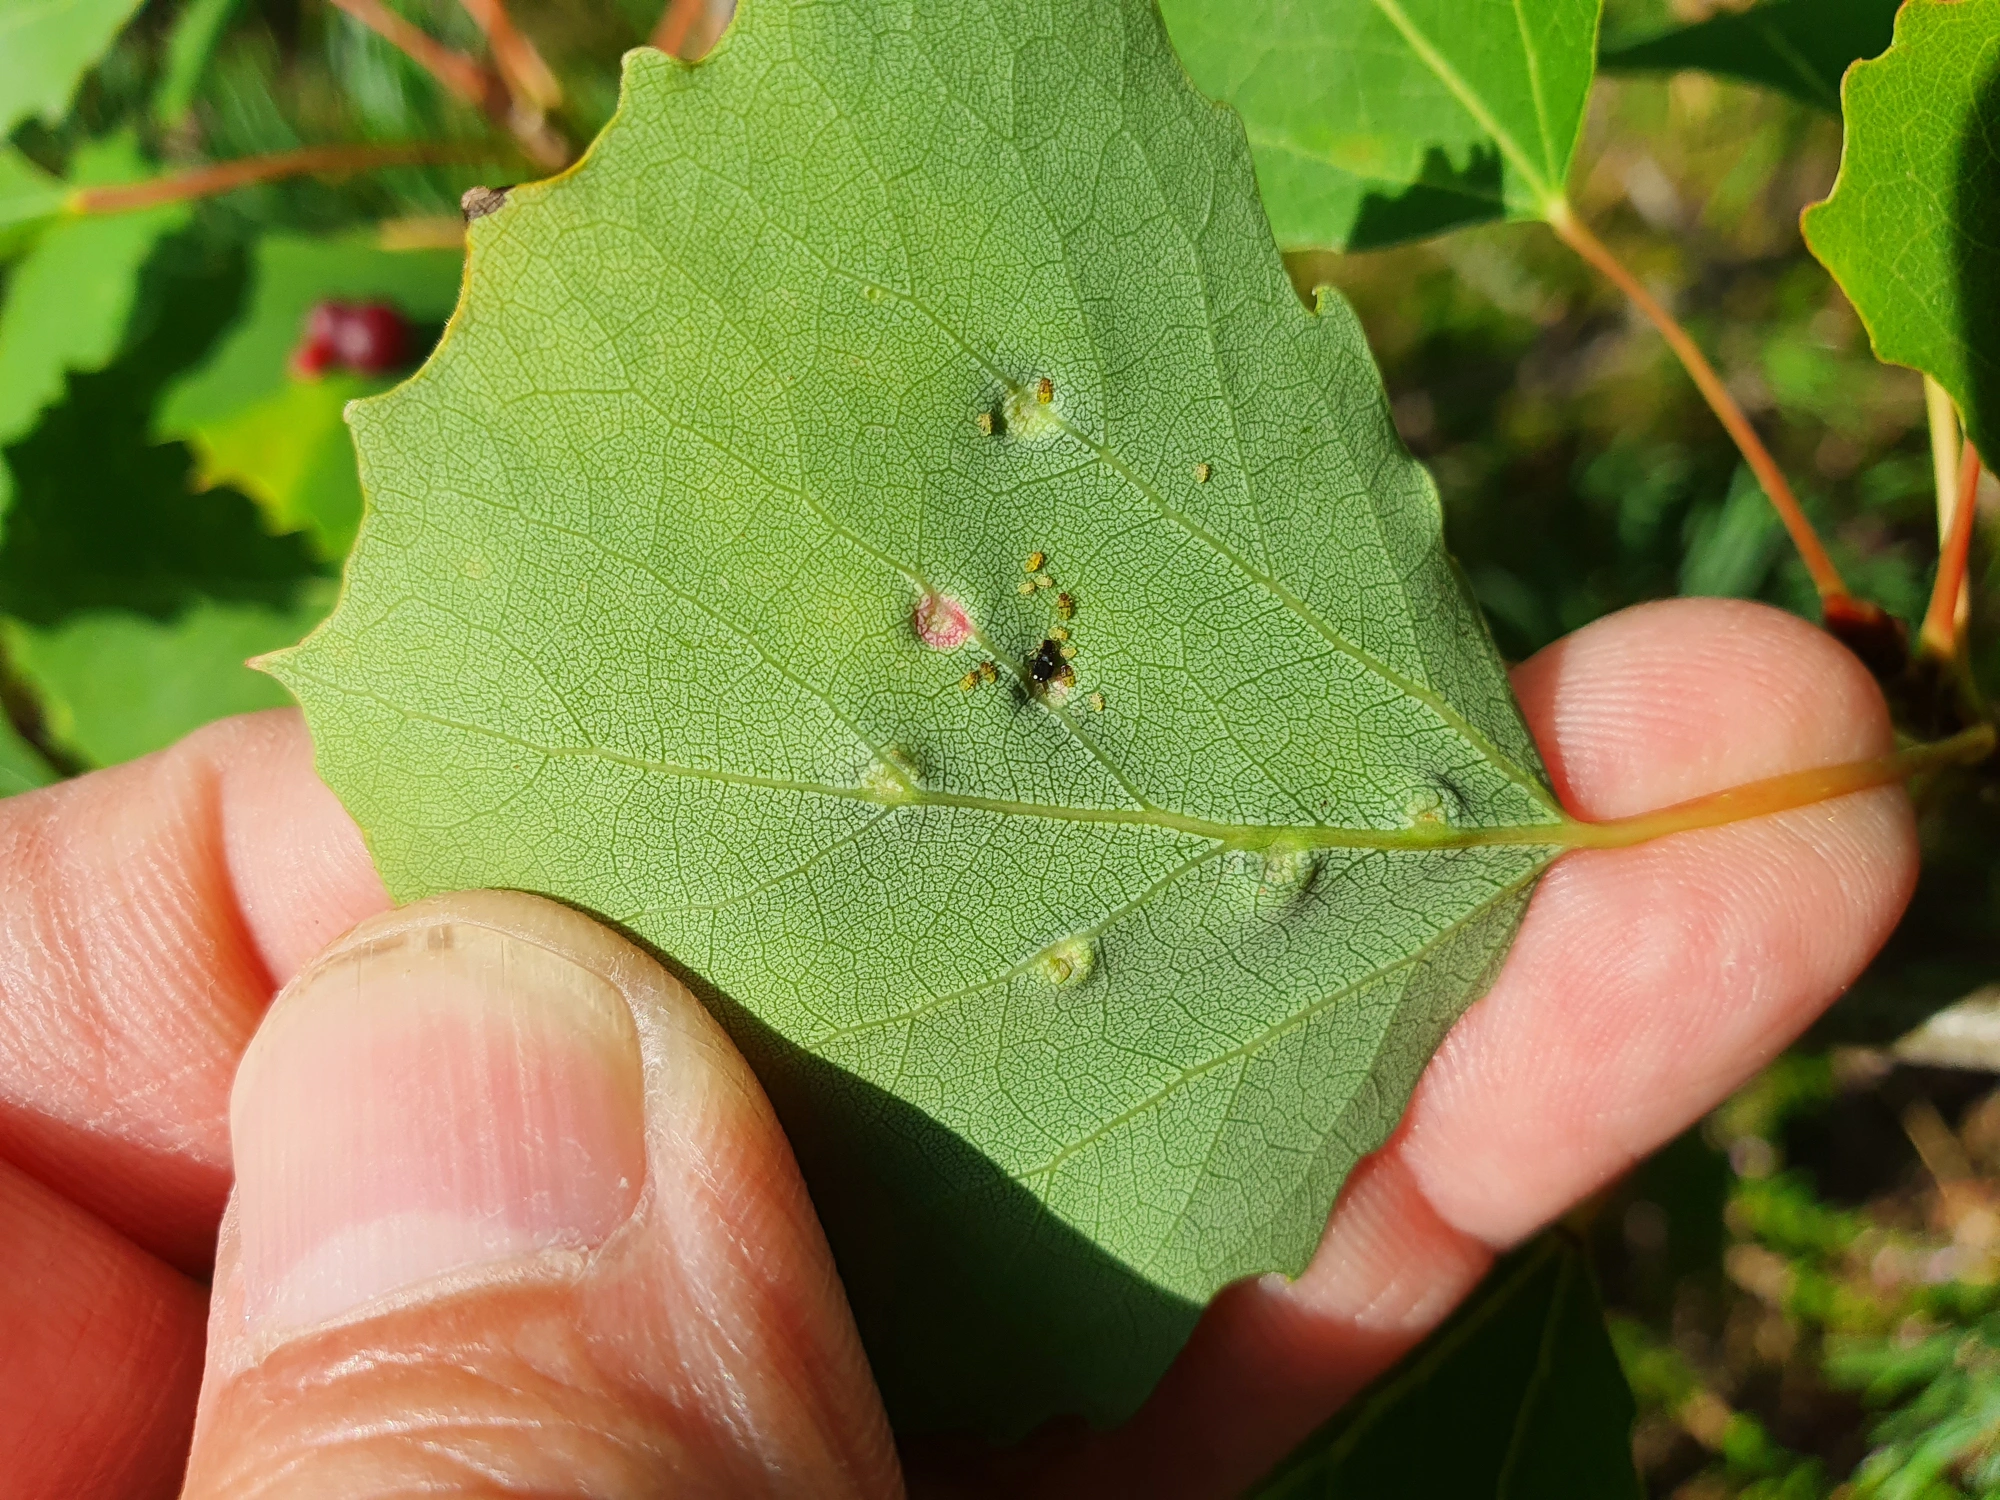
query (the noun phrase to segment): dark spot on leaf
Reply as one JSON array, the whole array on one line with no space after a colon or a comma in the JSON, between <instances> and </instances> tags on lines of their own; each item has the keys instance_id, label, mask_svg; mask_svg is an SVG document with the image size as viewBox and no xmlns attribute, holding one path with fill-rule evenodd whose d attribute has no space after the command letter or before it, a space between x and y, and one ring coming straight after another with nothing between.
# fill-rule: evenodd
<instances>
[{"instance_id":1,"label":"dark spot on leaf","mask_svg":"<svg viewBox=\"0 0 2000 1500\"><path fill-rule=\"evenodd\" d=\"M493 213L505 205L511 190L510 185L494 188L475 186L464 193L461 198L461 208L464 218L468 223Z\"/></svg>"}]
</instances>

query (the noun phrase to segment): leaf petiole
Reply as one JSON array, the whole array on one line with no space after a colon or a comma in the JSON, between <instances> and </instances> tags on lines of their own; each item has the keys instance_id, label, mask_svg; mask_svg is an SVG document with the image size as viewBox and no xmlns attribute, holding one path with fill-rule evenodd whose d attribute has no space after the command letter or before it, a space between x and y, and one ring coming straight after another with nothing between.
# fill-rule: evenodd
<instances>
[{"instance_id":1,"label":"leaf petiole","mask_svg":"<svg viewBox=\"0 0 2000 1500\"><path fill-rule=\"evenodd\" d=\"M1993 724L1981 723L1943 740L1914 745L1882 756L1761 779L1651 812L1597 823L1572 821L1561 833L1568 848L1616 849L1629 847L1672 834L1713 827L1795 809L1895 783L1923 773L1949 767L1975 764L1993 752L1997 738Z\"/></svg>"},{"instance_id":2,"label":"leaf petiole","mask_svg":"<svg viewBox=\"0 0 2000 1500\"><path fill-rule=\"evenodd\" d=\"M1683 325L1576 215L1566 200L1558 196L1543 204L1546 220L1559 238L1623 292L1663 336L1741 452L1786 527L1824 603L1830 606L1837 600L1857 604L1777 464L1741 407Z\"/></svg>"}]
</instances>

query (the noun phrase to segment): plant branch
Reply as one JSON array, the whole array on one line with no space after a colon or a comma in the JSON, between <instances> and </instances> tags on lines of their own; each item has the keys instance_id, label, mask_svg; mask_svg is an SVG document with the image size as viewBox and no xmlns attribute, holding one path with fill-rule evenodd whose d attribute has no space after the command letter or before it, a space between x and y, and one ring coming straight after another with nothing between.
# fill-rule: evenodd
<instances>
[{"instance_id":1,"label":"plant branch","mask_svg":"<svg viewBox=\"0 0 2000 1500\"><path fill-rule=\"evenodd\" d=\"M1563 828L1560 841L1571 848L1625 848L1672 834L1713 827L1790 810L1906 780L1915 775L1951 766L1975 764L1992 753L1997 740L1994 726L1982 723L1943 740L1922 744L1873 758L1762 779L1652 812L1598 823L1572 822Z\"/></svg>"},{"instance_id":2,"label":"plant branch","mask_svg":"<svg viewBox=\"0 0 2000 1500\"><path fill-rule=\"evenodd\" d=\"M685 57L684 51L697 23L706 16L708 8L707 0L669 0L649 40L650 45L672 56Z\"/></svg>"},{"instance_id":3,"label":"plant branch","mask_svg":"<svg viewBox=\"0 0 2000 1500\"><path fill-rule=\"evenodd\" d=\"M477 160L491 153L429 143L318 146L218 163L137 182L78 188L67 195L64 210L75 215L105 215L132 212L164 204L214 196L255 184L308 175L344 175L390 166Z\"/></svg>"},{"instance_id":4,"label":"plant branch","mask_svg":"<svg viewBox=\"0 0 2000 1500\"><path fill-rule=\"evenodd\" d=\"M1939 565L1932 595L1919 635L1919 651L1942 662L1956 658L1962 638L1961 622L1966 601L1966 578L1976 510L1976 495L1981 466L1977 450L1968 442L1962 446L1958 467L1958 494L1941 547Z\"/></svg>"},{"instance_id":5,"label":"plant branch","mask_svg":"<svg viewBox=\"0 0 2000 1500\"><path fill-rule=\"evenodd\" d=\"M542 112L557 108L563 99L561 86L531 41L517 27L502 0L461 0L462 6L480 28L486 38L496 64L517 104L524 100Z\"/></svg>"},{"instance_id":6,"label":"plant branch","mask_svg":"<svg viewBox=\"0 0 2000 1500\"><path fill-rule=\"evenodd\" d=\"M1559 199L1548 208L1548 222L1561 239L1616 286L1639 308L1665 339L1739 449L1786 526L1823 602L1852 599L1843 579L1772 456L1731 393L1687 331L1630 270Z\"/></svg>"},{"instance_id":7,"label":"plant branch","mask_svg":"<svg viewBox=\"0 0 2000 1500\"><path fill-rule=\"evenodd\" d=\"M332 0L333 4L411 58L450 93L511 132L528 158L543 168L558 168L568 161L568 144L548 126L537 109L519 107L500 72L436 40L378 0Z\"/></svg>"}]
</instances>

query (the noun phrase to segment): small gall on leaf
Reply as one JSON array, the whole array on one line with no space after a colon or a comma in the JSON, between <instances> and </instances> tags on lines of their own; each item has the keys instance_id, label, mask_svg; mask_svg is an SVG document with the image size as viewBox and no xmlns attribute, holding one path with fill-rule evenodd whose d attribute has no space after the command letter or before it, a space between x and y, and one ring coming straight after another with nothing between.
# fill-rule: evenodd
<instances>
[{"instance_id":1,"label":"small gall on leaf","mask_svg":"<svg viewBox=\"0 0 2000 1500\"><path fill-rule=\"evenodd\" d=\"M934 650L949 651L958 648L971 632L971 625L965 610L956 600L941 594L926 594L917 604L913 613L913 626L921 642Z\"/></svg>"},{"instance_id":2,"label":"small gall on leaf","mask_svg":"<svg viewBox=\"0 0 2000 1500\"><path fill-rule=\"evenodd\" d=\"M1044 953L1038 966L1044 978L1050 983L1059 987L1068 987L1082 984L1093 974L1097 963L1097 945L1092 938L1078 937L1063 941Z\"/></svg>"},{"instance_id":3,"label":"small gall on leaf","mask_svg":"<svg viewBox=\"0 0 2000 1500\"><path fill-rule=\"evenodd\" d=\"M1321 858L1320 851L1295 844L1279 843L1267 848L1262 857L1261 883L1266 893L1293 898L1308 889L1317 873Z\"/></svg>"}]
</instances>

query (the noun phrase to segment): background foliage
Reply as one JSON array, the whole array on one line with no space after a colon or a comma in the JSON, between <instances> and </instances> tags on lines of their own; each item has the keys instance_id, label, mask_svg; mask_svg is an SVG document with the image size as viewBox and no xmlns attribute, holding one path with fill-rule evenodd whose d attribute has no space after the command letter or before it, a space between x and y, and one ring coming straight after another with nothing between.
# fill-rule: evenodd
<instances>
[{"instance_id":1,"label":"background foliage","mask_svg":"<svg viewBox=\"0 0 2000 1500\"><path fill-rule=\"evenodd\" d=\"M517 16L561 87L537 128L499 123L346 13L315 0L101 2L64 7L59 28L0 4L0 460L0 795L146 751L214 716L284 699L243 657L290 641L328 609L357 505L338 406L386 378L345 372L308 384L285 372L304 308L327 297L393 300L429 344L455 292L458 195L472 184L541 175L549 135L587 141L615 104L616 58L662 21L654 0L521 4ZM1543 1248L1495 1278L1467 1311L1272 1481L1275 1494L1347 1493L1396 1413L1463 1410L1453 1370L1479 1368L1501 1442L1533 1429L1534 1379L1601 1380L1614 1348L1637 1400L1636 1474L1608 1472L1590 1493L1943 1496L2000 1493L2000 1131L1975 1022L1893 1045L1932 1012L2000 979L2000 812L1988 781L1926 790L1924 884L1892 946L1807 1042ZM1606 64L1584 111L1568 201L1684 321L1769 443L1851 586L1916 625L1939 546L1932 448L1920 382L1874 360L1861 320L1800 239L1797 214L1832 188L1841 150L1837 62L1887 43L1884 0L1775 0L1748 18L1698 0L1610 0L1603 23ZM1516 658L1622 604L1676 593L1754 596L1815 617L1815 590L1740 457L1652 329L1544 227L1495 223L1392 249L1291 257L1298 285L1331 279L1354 301L1388 383L1398 428L1439 480L1450 538L1506 652ZM127 214L42 223L66 191L311 145L412 143L462 156L335 177L288 177ZM1989 694L2000 681L1993 536L2000 491L1982 481L1970 621L1974 671ZM468 13L447 0L406 0L397 10L470 58L489 54ZM1521 1379L1474 1332L1518 1325L1566 1331ZM1582 1246L1612 1309L1608 1325L1576 1318L1592 1291ZM673 23L696 50L717 19L683 5ZM1463 1493L1507 1493L1500 1466Z\"/></svg>"}]
</instances>

